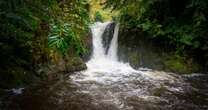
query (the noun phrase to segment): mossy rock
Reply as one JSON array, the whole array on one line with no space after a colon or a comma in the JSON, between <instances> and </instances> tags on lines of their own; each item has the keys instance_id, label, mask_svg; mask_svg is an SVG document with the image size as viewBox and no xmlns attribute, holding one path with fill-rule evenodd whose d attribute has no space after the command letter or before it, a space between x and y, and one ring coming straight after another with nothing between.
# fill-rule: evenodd
<instances>
[{"instance_id":1,"label":"mossy rock","mask_svg":"<svg viewBox=\"0 0 208 110\"><path fill-rule=\"evenodd\" d=\"M74 57L76 58L72 58L71 62L73 66L78 66L84 64L83 60L81 58L77 57Z\"/></svg>"},{"instance_id":2,"label":"mossy rock","mask_svg":"<svg viewBox=\"0 0 208 110\"><path fill-rule=\"evenodd\" d=\"M139 67L140 65L140 60L141 60L138 54L133 52L131 53L129 53L128 57L130 65L135 68Z\"/></svg>"},{"instance_id":3,"label":"mossy rock","mask_svg":"<svg viewBox=\"0 0 208 110\"><path fill-rule=\"evenodd\" d=\"M72 72L79 71L87 69L87 67L83 60L82 59L78 57L76 57L72 58L69 62L68 60L66 67L67 71Z\"/></svg>"},{"instance_id":4,"label":"mossy rock","mask_svg":"<svg viewBox=\"0 0 208 110\"><path fill-rule=\"evenodd\" d=\"M192 73L198 71L199 67L197 64L190 60L188 61L183 58L183 57L175 55L171 56L170 56L165 59L164 62L165 67L169 69L171 71L178 73L184 73L182 74L188 73Z\"/></svg>"}]
</instances>

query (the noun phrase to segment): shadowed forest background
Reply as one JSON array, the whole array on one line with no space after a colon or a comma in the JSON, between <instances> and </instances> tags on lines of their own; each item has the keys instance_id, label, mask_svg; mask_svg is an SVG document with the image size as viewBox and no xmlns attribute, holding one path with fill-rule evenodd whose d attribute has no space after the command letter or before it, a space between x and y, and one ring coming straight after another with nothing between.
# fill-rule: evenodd
<instances>
[{"instance_id":1,"label":"shadowed forest background","mask_svg":"<svg viewBox=\"0 0 208 110\"><path fill-rule=\"evenodd\" d=\"M63 73L70 73L87 69L85 61L89 60L92 50L91 33L89 26L95 22L113 21L120 24L119 37L119 51L118 53L119 59L130 63L130 65L136 69L142 67L147 67L153 69L174 72L178 74L203 73L207 73L208 65L208 0L1 0L0 3L0 85L0 96L5 94L4 89L9 89L15 87L23 86L44 80L49 80Z\"/></svg>"}]
</instances>

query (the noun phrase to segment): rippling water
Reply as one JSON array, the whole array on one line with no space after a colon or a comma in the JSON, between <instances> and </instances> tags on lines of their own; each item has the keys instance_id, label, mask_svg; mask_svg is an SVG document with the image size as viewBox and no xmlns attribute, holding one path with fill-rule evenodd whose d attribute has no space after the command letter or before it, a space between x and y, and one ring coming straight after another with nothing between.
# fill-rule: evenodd
<instances>
[{"instance_id":1,"label":"rippling water","mask_svg":"<svg viewBox=\"0 0 208 110\"><path fill-rule=\"evenodd\" d=\"M98 73L94 73L94 78L88 76L82 73L77 73L72 76L65 76L58 80L47 82L42 83L34 87L29 88L24 90L23 94L17 94L10 97L5 100L3 106L1 106L2 110L68 110L168 110L208 110L208 75L198 75L178 76L174 74L157 71L148 70L144 70L140 72L148 72L148 74L152 74L154 76L159 76L156 78L152 78L136 73L128 74L118 74ZM95 77L100 78L97 81Z\"/></svg>"}]
</instances>

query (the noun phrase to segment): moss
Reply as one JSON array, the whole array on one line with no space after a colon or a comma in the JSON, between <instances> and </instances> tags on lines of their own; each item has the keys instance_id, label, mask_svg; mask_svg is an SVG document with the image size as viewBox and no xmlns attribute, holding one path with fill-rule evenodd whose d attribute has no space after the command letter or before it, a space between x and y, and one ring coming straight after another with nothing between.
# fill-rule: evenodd
<instances>
[{"instance_id":1,"label":"moss","mask_svg":"<svg viewBox=\"0 0 208 110\"><path fill-rule=\"evenodd\" d=\"M177 55L172 55L174 56L169 56L164 60L164 64L166 68L167 68L171 71L178 73L191 73L196 72L199 68L199 66L191 60L192 59L186 60L186 59L182 57Z\"/></svg>"},{"instance_id":2,"label":"moss","mask_svg":"<svg viewBox=\"0 0 208 110\"><path fill-rule=\"evenodd\" d=\"M129 53L128 57L130 65L135 68L140 66L140 58L138 54L134 52L130 53Z\"/></svg>"},{"instance_id":3,"label":"moss","mask_svg":"<svg viewBox=\"0 0 208 110\"><path fill-rule=\"evenodd\" d=\"M79 71L87 69L87 66L86 65L81 58L77 57L74 57L72 58L67 62L66 67L67 71L70 72Z\"/></svg>"}]
</instances>

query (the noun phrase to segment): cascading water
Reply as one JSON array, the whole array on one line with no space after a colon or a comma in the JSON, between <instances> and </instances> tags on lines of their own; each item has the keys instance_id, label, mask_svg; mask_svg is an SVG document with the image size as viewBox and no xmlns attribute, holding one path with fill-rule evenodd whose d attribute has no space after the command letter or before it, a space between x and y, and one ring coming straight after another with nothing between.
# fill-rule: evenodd
<instances>
[{"instance_id":1,"label":"cascading water","mask_svg":"<svg viewBox=\"0 0 208 110\"><path fill-rule=\"evenodd\" d=\"M118 36L119 28L119 24L116 24L116 26L114 30L114 33L113 38L111 42L109 51L106 53L108 53L107 56L108 58L114 61L118 61L117 51L118 47Z\"/></svg>"},{"instance_id":2,"label":"cascading water","mask_svg":"<svg viewBox=\"0 0 208 110\"><path fill-rule=\"evenodd\" d=\"M153 75L152 73L150 74L146 70L145 72L143 71L133 69L128 63L119 62L118 59L117 53L118 45L118 38L119 24L116 24L114 31L113 37L111 41L108 45L110 45L108 50L109 51L105 52L105 48L103 44L102 43L102 37L109 37L107 36L103 36L103 34L107 26L111 24L113 22L108 22L102 23L98 22L91 26L93 42L93 53L91 59L86 63L88 68L87 70L82 73L89 77L85 77L86 79L91 78L95 80L102 80L102 81L106 80L106 77L111 78L109 79L115 80L119 78L124 75L129 75L133 73L137 73L141 75L145 75L149 77L146 78L168 78L172 77L167 75L167 74ZM103 74L105 75L102 77L95 77L100 75ZM110 77L112 76L118 76L116 77ZM149 69L144 69L147 70Z\"/></svg>"},{"instance_id":3,"label":"cascading water","mask_svg":"<svg viewBox=\"0 0 208 110\"><path fill-rule=\"evenodd\" d=\"M20 95L14 95L15 97L7 104L8 109L2 109L5 110L77 110L208 110L208 76L201 74L184 76L160 71L156 71L148 69L143 69L135 70L127 63L118 62L117 53L118 42L117 44L119 25L115 26L113 38L110 37L111 41L101 39L104 37L108 37L110 36L105 36L104 31L112 28L105 28L111 24L110 21L105 23L96 23L91 26L93 36L93 53L90 60L86 63L88 68L87 70L76 73L64 78L65 79L53 82L49 82L40 86L27 90L21 95L22 90L20 91ZM2 108L0 100L0 110ZM105 45L102 44L104 40Z\"/></svg>"},{"instance_id":4,"label":"cascading water","mask_svg":"<svg viewBox=\"0 0 208 110\"><path fill-rule=\"evenodd\" d=\"M103 36L103 34L106 28L111 22L102 23L98 22L91 26L92 34L94 35L92 36L93 40L93 51L92 58L86 63L88 68L87 71L84 71L83 74L90 77L84 77L87 78L92 78L96 80L100 80L104 81L109 78L113 80L115 80L120 77L111 77L113 74L117 76L119 76L119 74L126 74L134 72L138 72L128 65L130 64L125 64L121 62L118 61L117 52L118 43L118 38L119 24L116 24L113 37L109 45L110 45L108 50L105 55L105 49L102 43L102 37L109 37L107 36ZM105 77L95 77L98 76L102 74L107 74L103 76Z\"/></svg>"},{"instance_id":5,"label":"cascading water","mask_svg":"<svg viewBox=\"0 0 208 110\"><path fill-rule=\"evenodd\" d=\"M98 22L91 26L93 42L93 53L91 59L86 63L88 68L86 71L83 71L71 77L75 84L79 85L79 87L83 93L89 94L95 101L93 102L98 108L103 110L108 110L108 105L111 109L109 110L140 110L141 107L144 110L149 110L151 109L158 110L170 108L170 104L169 101L174 101L170 103L180 104L182 100L178 101L173 98L178 97L172 94L186 94L186 90L191 91L192 89L189 84L185 82L181 76L176 75L172 73L168 73L160 71L155 71L150 69L146 69L142 68L138 70L133 69L128 63L119 62L117 54L118 43L118 38L119 24L115 25L113 38L109 44L109 48L106 53L104 45L102 43L102 37L109 37L107 36L102 36L106 28L111 22L101 23ZM107 106L107 109L102 107L98 105L103 104ZM157 94L164 94L164 97L161 96ZM187 108L192 108L191 106Z\"/></svg>"},{"instance_id":6,"label":"cascading water","mask_svg":"<svg viewBox=\"0 0 208 110\"><path fill-rule=\"evenodd\" d=\"M104 47L102 45L102 40L101 36L102 36L105 30L105 27L110 23L108 22L104 23L97 23L96 25L92 26L92 30L91 28L93 35L93 50L92 59L98 59L105 58L105 53L104 55L105 51L104 53Z\"/></svg>"},{"instance_id":7,"label":"cascading water","mask_svg":"<svg viewBox=\"0 0 208 110\"><path fill-rule=\"evenodd\" d=\"M102 36L106 28L111 22L101 23L99 22L97 23L91 27L91 29L93 34L92 38L93 36L93 50L92 59L90 59L96 61L101 59L104 60L113 61L118 62L117 53L117 43L118 35L119 25L117 24L114 30L114 32L113 39L112 39L110 44L109 49L106 53L105 55L105 49L102 43L102 37L106 37L104 36Z\"/></svg>"}]
</instances>

